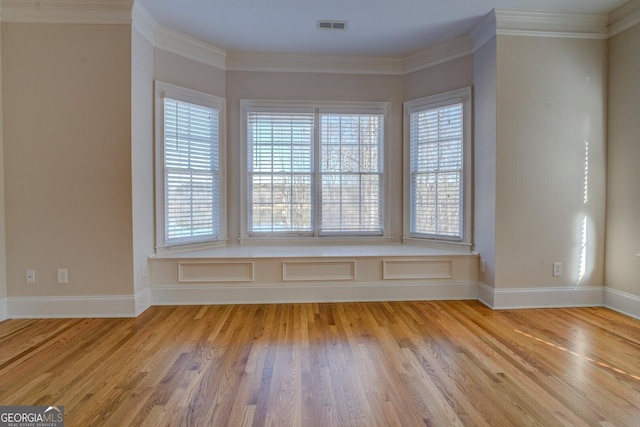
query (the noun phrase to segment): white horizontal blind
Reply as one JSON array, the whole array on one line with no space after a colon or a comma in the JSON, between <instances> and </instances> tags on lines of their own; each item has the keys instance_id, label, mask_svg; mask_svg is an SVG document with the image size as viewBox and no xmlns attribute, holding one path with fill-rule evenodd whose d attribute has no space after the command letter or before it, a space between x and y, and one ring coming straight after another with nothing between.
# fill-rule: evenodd
<instances>
[{"instance_id":1,"label":"white horizontal blind","mask_svg":"<svg viewBox=\"0 0 640 427\"><path fill-rule=\"evenodd\" d=\"M164 150L165 208L165 242L169 245L191 243L215 239L220 236L220 213L219 134L220 110L171 99L164 98Z\"/></svg>"},{"instance_id":2,"label":"white horizontal blind","mask_svg":"<svg viewBox=\"0 0 640 427\"><path fill-rule=\"evenodd\" d=\"M307 234L313 231L313 211L312 207L314 182L313 167L314 115L310 113L287 113L249 112L247 117L248 203L248 230L250 234L257 235L262 233Z\"/></svg>"},{"instance_id":3,"label":"white horizontal blind","mask_svg":"<svg viewBox=\"0 0 640 427\"><path fill-rule=\"evenodd\" d=\"M382 214L383 140L383 115L339 114L320 114L320 212L319 231L320 235L337 234L357 234L382 235Z\"/></svg>"},{"instance_id":4,"label":"white horizontal blind","mask_svg":"<svg viewBox=\"0 0 640 427\"><path fill-rule=\"evenodd\" d=\"M462 203L463 199L463 103L449 105L410 113L410 228L412 234L424 235L459 240L463 237Z\"/></svg>"}]
</instances>

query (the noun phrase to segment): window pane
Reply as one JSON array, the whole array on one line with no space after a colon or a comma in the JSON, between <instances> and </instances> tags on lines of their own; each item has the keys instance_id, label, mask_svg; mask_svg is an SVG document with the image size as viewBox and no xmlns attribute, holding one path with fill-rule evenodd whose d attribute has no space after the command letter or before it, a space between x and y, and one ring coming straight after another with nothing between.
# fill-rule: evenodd
<instances>
[{"instance_id":1,"label":"window pane","mask_svg":"<svg viewBox=\"0 0 640 427\"><path fill-rule=\"evenodd\" d=\"M312 114L266 113L248 113L248 144L249 198L250 214L248 223L249 233L296 232L307 232L312 230L312 202L313 138L314 118Z\"/></svg>"},{"instance_id":2,"label":"window pane","mask_svg":"<svg viewBox=\"0 0 640 427\"><path fill-rule=\"evenodd\" d=\"M220 190L219 173L219 110L166 98L164 102L164 164L165 186L165 240L167 244L184 243L218 238L220 234L219 194Z\"/></svg>"},{"instance_id":3,"label":"window pane","mask_svg":"<svg viewBox=\"0 0 640 427\"><path fill-rule=\"evenodd\" d=\"M381 232L380 175L323 174L322 179L322 231L329 233L349 232L360 233L366 232L377 233Z\"/></svg>"},{"instance_id":4,"label":"window pane","mask_svg":"<svg viewBox=\"0 0 640 427\"><path fill-rule=\"evenodd\" d=\"M211 190L214 185L214 178L211 173L199 173L176 171L167 171L167 234L170 239L186 238L197 236L207 236L213 233L213 209L213 195Z\"/></svg>"},{"instance_id":5,"label":"window pane","mask_svg":"<svg viewBox=\"0 0 640 427\"><path fill-rule=\"evenodd\" d=\"M382 166L382 148L383 132L381 115L333 114L321 114L320 139L321 200L320 215L320 233L371 234L382 235L382 202L381 198Z\"/></svg>"},{"instance_id":6,"label":"window pane","mask_svg":"<svg viewBox=\"0 0 640 427\"><path fill-rule=\"evenodd\" d=\"M459 236L460 230L460 194L461 172L445 174L417 174L413 176L411 185L415 190L412 195L412 216L411 229L426 234L449 236Z\"/></svg>"},{"instance_id":7,"label":"window pane","mask_svg":"<svg viewBox=\"0 0 640 427\"><path fill-rule=\"evenodd\" d=\"M411 171L410 194L410 227L412 233L423 234L462 239L463 146L463 130L462 103L416 112L410 115L410 159Z\"/></svg>"},{"instance_id":8,"label":"window pane","mask_svg":"<svg viewBox=\"0 0 640 427\"><path fill-rule=\"evenodd\" d=\"M287 176L269 175L253 175L251 185L253 203L252 204L252 212L251 231L258 232L281 232L308 231L312 230L311 213L311 177L307 175L291 175Z\"/></svg>"}]
</instances>

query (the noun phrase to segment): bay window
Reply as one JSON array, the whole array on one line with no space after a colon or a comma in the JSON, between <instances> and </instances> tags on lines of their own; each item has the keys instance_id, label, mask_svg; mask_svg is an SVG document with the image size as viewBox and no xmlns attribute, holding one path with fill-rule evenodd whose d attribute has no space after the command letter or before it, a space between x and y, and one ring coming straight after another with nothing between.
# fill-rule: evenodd
<instances>
[{"instance_id":1,"label":"bay window","mask_svg":"<svg viewBox=\"0 0 640 427\"><path fill-rule=\"evenodd\" d=\"M362 103L343 105L320 103L298 103L242 100L241 104L244 135L243 141L246 208L244 216L243 236L250 237L386 236L384 217L384 148L388 105L384 103Z\"/></svg>"},{"instance_id":2,"label":"bay window","mask_svg":"<svg viewBox=\"0 0 640 427\"><path fill-rule=\"evenodd\" d=\"M470 104L471 90L465 89L405 102L405 237L412 239L429 239L470 244L470 197L471 193Z\"/></svg>"},{"instance_id":3,"label":"bay window","mask_svg":"<svg viewBox=\"0 0 640 427\"><path fill-rule=\"evenodd\" d=\"M156 82L156 158L157 246L159 251L176 246L223 241L225 237L223 162L223 147L224 99L161 82Z\"/></svg>"}]
</instances>

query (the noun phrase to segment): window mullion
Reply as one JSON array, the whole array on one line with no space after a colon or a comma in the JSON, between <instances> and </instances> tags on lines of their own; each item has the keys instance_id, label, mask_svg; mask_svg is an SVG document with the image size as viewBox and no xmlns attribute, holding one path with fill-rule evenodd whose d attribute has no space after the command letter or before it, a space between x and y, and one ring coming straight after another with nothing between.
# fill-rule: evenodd
<instances>
[{"instance_id":1,"label":"window mullion","mask_svg":"<svg viewBox=\"0 0 640 427\"><path fill-rule=\"evenodd\" d=\"M321 144L322 144L320 132L320 116L319 109L316 107L314 114L313 150L312 171L312 184L311 186L313 193L311 198L312 202L313 234L315 238L319 236L320 224L322 216L322 180L321 153Z\"/></svg>"}]
</instances>

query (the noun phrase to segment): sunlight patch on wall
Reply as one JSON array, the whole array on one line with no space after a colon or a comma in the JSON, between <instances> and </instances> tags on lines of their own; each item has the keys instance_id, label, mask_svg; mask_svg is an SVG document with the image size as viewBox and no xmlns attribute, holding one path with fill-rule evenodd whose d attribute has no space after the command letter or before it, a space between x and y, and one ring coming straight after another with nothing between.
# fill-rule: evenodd
<instances>
[{"instance_id":1,"label":"sunlight patch on wall","mask_svg":"<svg viewBox=\"0 0 640 427\"><path fill-rule=\"evenodd\" d=\"M587 231L588 219L586 213L582 218L581 224L580 237L579 257L578 274L578 280L575 286L579 286L586 274L587 268L587 246L588 238ZM585 211L589 200L589 143L586 139L584 142L584 156L583 199L583 204L585 207Z\"/></svg>"}]
</instances>

